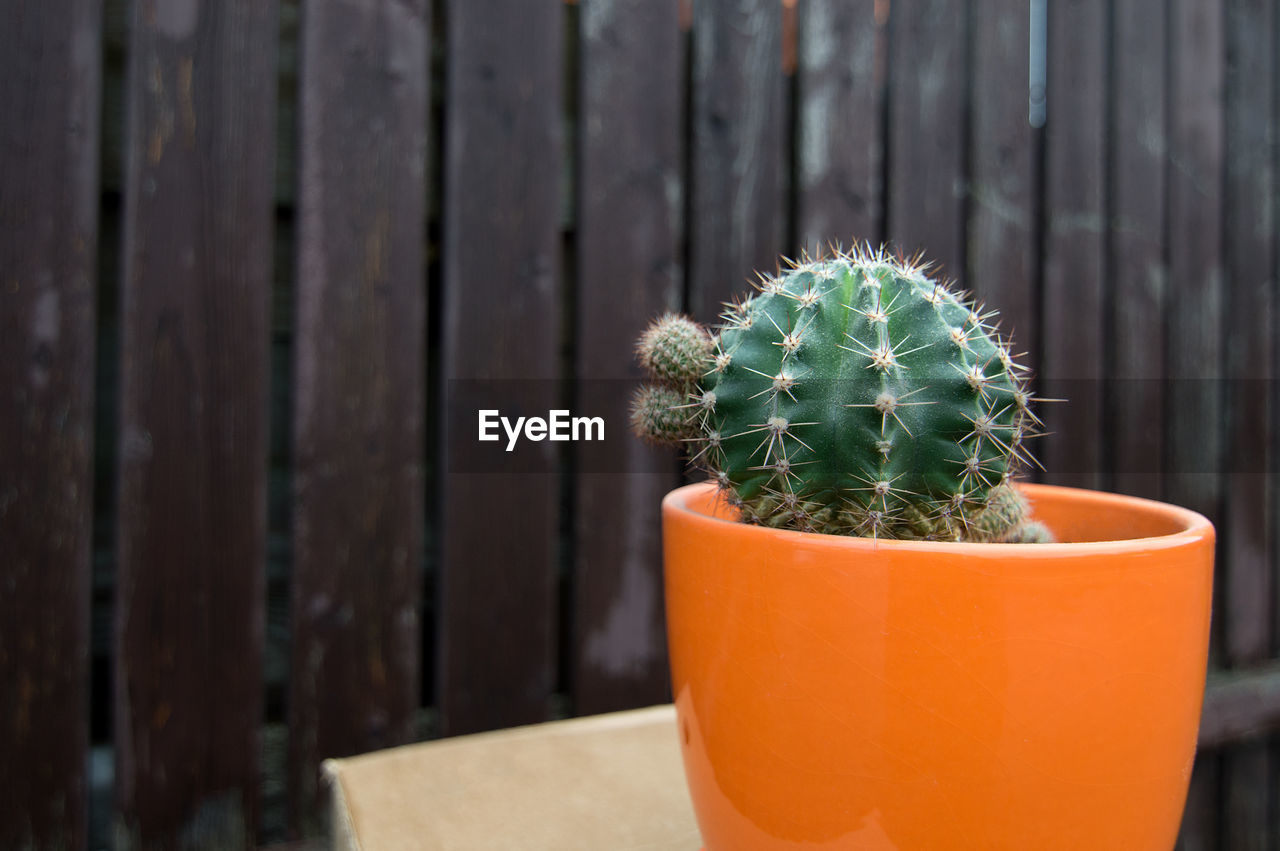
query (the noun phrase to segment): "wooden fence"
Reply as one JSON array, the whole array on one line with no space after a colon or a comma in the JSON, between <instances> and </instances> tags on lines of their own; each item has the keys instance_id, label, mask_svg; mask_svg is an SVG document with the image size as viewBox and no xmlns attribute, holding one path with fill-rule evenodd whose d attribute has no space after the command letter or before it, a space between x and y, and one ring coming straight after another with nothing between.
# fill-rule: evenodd
<instances>
[{"instance_id":1,"label":"wooden fence","mask_svg":"<svg viewBox=\"0 0 1280 851\"><path fill-rule=\"evenodd\" d=\"M1165 497L1209 514L1221 536L1211 682L1181 848L1280 848L1280 664L1277 659L1275 312L1279 15L1269 0L966 0L433 0L273 0L5 1L0 31L0 818L0 848L241 847L319 831L318 760L414 740L667 701L657 522L659 496L680 478L676 460L625 438L625 388L635 376L629 341L650 313L683 306L704 320L757 269L828 240L888 240L906 253L920 249L1002 314L1038 371L1051 430L1039 449L1049 480ZM606 419L604 443L542 444L514 471L476 440L476 397L528 414L565 406Z\"/></svg>"}]
</instances>

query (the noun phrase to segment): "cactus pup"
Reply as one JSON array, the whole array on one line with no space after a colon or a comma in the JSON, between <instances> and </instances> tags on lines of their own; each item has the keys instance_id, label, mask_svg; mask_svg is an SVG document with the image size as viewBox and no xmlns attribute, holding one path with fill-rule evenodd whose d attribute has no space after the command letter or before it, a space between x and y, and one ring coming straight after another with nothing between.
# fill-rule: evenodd
<instances>
[{"instance_id":1,"label":"cactus pup","mask_svg":"<svg viewBox=\"0 0 1280 851\"><path fill-rule=\"evenodd\" d=\"M668 314L655 322L641 339L637 353L651 380L639 390L633 404L632 427L648 441L686 447L693 462L707 471L747 522L804 531L883 538L986 541L1035 541L1047 539L1047 530L1028 518L1026 503L1010 485L1010 478L1033 460L1024 443L1039 427L1022 367L995 330L993 316L926 274L927 267L867 248L793 263L762 279L754 295L728 307L715 334L687 318Z\"/></svg>"}]
</instances>

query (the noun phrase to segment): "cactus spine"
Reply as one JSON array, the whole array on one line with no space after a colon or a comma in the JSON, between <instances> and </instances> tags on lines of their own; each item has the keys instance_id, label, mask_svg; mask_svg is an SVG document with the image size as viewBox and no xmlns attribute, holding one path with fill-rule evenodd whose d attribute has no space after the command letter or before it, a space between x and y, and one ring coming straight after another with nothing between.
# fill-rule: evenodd
<instances>
[{"instance_id":1,"label":"cactus spine","mask_svg":"<svg viewBox=\"0 0 1280 851\"><path fill-rule=\"evenodd\" d=\"M1023 443L1038 425L1020 367L992 324L993 317L926 275L925 267L868 249L790 264L776 276L765 277L754 295L728 308L717 336L697 337L691 320L664 316L641 341L640 359L656 383L640 391L632 424L649 440L686 445L692 458L711 473L748 522L806 531L888 538L996 541L1042 539L1043 528L1028 522L1025 503L1007 481L1031 459Z\"/></svg>"}]
</instances>

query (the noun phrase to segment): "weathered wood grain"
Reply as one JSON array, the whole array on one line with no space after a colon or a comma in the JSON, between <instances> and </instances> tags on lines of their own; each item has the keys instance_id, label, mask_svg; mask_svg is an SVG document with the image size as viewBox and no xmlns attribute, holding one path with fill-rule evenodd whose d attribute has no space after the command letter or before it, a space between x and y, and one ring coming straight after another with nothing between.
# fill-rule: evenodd
<instances>
[{"instance_id":1,"label":"weathered wood grain","mask_svg":"<svg viewBox=\"0 0 1280 851\"><path fill-rule=\"evenodd\" d=\"M562 5L554 0L486 0L453 5L449 14L443 254L443 334L444 426L437 690L444 732L453 734L546 720L557 671L557 545L560 511L559 444L526 442L509 460L499 443L477 442L478 409L491 407L511 416L545 416L560 400L558 349L561 331L560 201L562 158L561 99Z\"/></svg>"},{"instance_id":2,"label":"weathered wood grain","mask_svg":"<svg viewBox=\"0 0 1280 851\"><path fill-rule=\"evenodd\" d=\"M681 186L682 39L675 0L613 0L580 6L577 271L575 413L603 417L607 430L604 442L576 443L573 708L577 714L590 714L662 702L670 698L662 596L660 499L677 481L671 452L648 448L627 431L629 394L639 376L631 345L654 314L681 307L681 267L678 251L683 192Z\"/></svg>"},{"instance_id":3,"label":"weathered wood grain","mask_svg":"<svg viewBox=\"0 0 1280 851\"><path fill-rule=\"evenodd\" d=\"M756 282L756 273L772 273L777 267L786 220L783 202L785 112L783 106L781 7L775 0L698 0L693 7L690 221L687 225L688 255L688 304L694 317L703 322L717 321L723 303L745 291L747 282Z\"/></svg>"},{"instance_id":4,"label":"weathered wood grain","mask_svg":"<svg viewBox=\"0 0 1280 851\"><path fill-rule=\"evenodd\" d=\"M1274 430L1269 398L1273 367L1275 289L1276 283L1275 207L1277 192L1274 165L1276 62L1268 44L1252 34L1272 31L1275 14L1272 3L1232 0L1228 4L1225 163L1225 185L1223 190L1225 291L1227 438L1224 526L1225 589L1229 614L1225 637L1227 652L1233 664L1252 664L1268 657L1273 648L1274 598L1273 480L1266 473L1273 469L1272 442Z\"/></svg>"},{"instance_id":5,"label":"weathered wood grain","mask_svg":"<svg viewBox=\"0 0 1280 851\"><path fill-rule=\"evenodd\" d=\"M889 118L886 239L908 257L922 250L936 272L965 286L964 196L966 191L965 134L966 85L969 61L966 34L968 4L945 0L923 0L919 2L892 4L889 15Z\"/></svg>"},{"instance_id":6,"label":"weathered wood grain","mask_svg":"<svg viewBox=\"0 0 1280 851\"><path fill-rule=\"evenodd\" d=\"M1167 222L1169 267L1166 360L1166 433L1164 497L1202 512L1221 527L1222 475L1222 327L1223 283L1221 221L1222 212L1224 55L1223 10L1220 0L1176 0L1169 7ZM1199 810L1189 805L1187 834L1205 837L1202 848L1226 841L1225 787L1229 786L1229 764L1220 758L1217 765L1204 764L1200 772L1219 771L1199 789L1210 808ZM1210 650L1211 664L1219 665L1224 656L1221 641L1225 611L1223 595L1215 595L1214 633Z\"/></svg>"},{"instance_id":7,"label":"weathered wood grain","mask_svg":"<svg viewBox=\"0 0 1280 851\"><path fill-rule=\"evenodd\" d=\"M129 18L133 0L103 0L104 44L102 126L101 188L106 192L118 193L123 189L126 157L125 91L129 48ZM294 185L298 148L296 109L299 0L277 0L279 23L279 39L276 51L278 95L274 133L276 142L275 197L278 204L292 207L294 202Z\"/></svg>"},{"instance_id":8,"label":"weathered wood grain","mask_svg":"<svg viewBox=\"0 0 1280 851\"><path fill-rule=\"evenodd\" d=\"M116 785L121 839L127 847L235 848L252 845L257 815L257 729L261 719L262 586L265 555L268 340L273 155L275 3L233 2L219 5L143 2L136 6L132 32L124 248L116 645Z\"/></svg>"},{"instance_id":9,"label":"weathered wood grain","mask_svg":"<svg viewBox=\"0 0 1280 851\"><path fill-rule=\"evenodd\" d=\"M1169 300L1167 358L1169 428L1167 497L1209 515L1211 520L1220 520L1223 485L1221 474L1222 440L1223 313L1224 293L1221 219L1223 214L1224 46L1222 0L1175 0L1170 9L1171 48L1169 106L1168 228L1170 233Z\"/></svg>"},{"instance_id":10,"label":"weathered wood grain","mask_svg":"<svg viewBox=\"0 0 1280 851\"><path fill-rule=\"evenodd\" d=\"M429 4L424 0L405 2L343 0L308 7L303 17L300 127L294 457L293 646L289 701L291 802L294 829L310 835L321 827L318 761L407 742L413 737L413 714L420 698L423 516L425 265Z\"/></svg>"},{"instance_id":11,"label":"weathered wood grain","mask_svg":"<svg viewBox=\"0 0 1280 851\"><path fill-rule=\"evenodd\" d=\"M1107 398L1110 450L1103 448L1112 487L1120 492L1153 498L1161 497L1164 424L1157 412L1163 411L1166 289L1168 274L1166 262L1166 99L1165 54L1168 47L1167 3L1162 0L1137 0L1112 6L1113 28L1111 55L1109 160L1110 164L1110 209L1108 259L1110 299L1111 359Z\"/></svg>"},{"instance_id":12,"label":"weathered wood grain","mask_svg":"<svg viewBox=\"0 0 1280 851\"><path fill-rule=\"evenodd\" d=\"M832 244L879 243L883 237L883 151L885 135L883 121L885 32L877 21L873 0L803 0L797 3L797 65L795 147L795 211L800 247L812 254Z\"/></svg>"},{"instance_id":13,"label":"weathered wood grain","mask_svg":"<svg viewBox=\"0 0 1280 851\"><path fill-rule=\"evenodd\" d=\"M1104 373L1105 128L1106 6L1099 0L1049 3L1048 36L1048 112L1045 130L1045 210L1043 315L1047 318L1041 334L1040 393L1067 402L1042 406L1041 411L1049 434L1040 441L1039 452L1050 482L1091 487L1100 485Z\"/></svg>"},{"instance_id":14,"label":"weathered wood grain","mask_svg":"<svg viewBox=\"0 0 1280 851\"><path fill-rule=\"evenodd\" d=\"M1226 11L1224 178L1222 202L1223 225L1225 417L1220 416L1226 442L1222 542L1223 566L1220 595L1225 596L1224 650L1230 665L1255 665L1269 658L1275 645L1275 533L1271 524L1275 509L1272 401L1274 329L1274 290L1276 285L1275 176L1276 67L1272 45L1256 34L1275 31L1275 4L1253 0L1227 0ZM1226 844L1247 851L1268 848L1276 780L1273 753L1265 741L1255 741L1227 750L1224 765Z\"/></svg>"},{"instance_id":15,"label":"weathered wood grain","mask_svg":"<svg viewBox=\"0 0 1280 851\"><path fill-rule=\"evenodd\" d=\"M1036 196L1034 131L1028 119L1028 100L1030 13L1027 3L1014 8L994 0L974 0L971 105L970 177L968 186L967 253L967 286L975 297L999 312L1000 332L1014 343L1014 351L1021 353L1039 337L1034 261Z\"/></svg>"},{"instance_id":16,"label":"weathered wood grain","mask_svg":"<svg viewBox=\"0 0 1280 851\"><path fill-rule=\"evenodd\" d=\"M0 699L0 848L87 848L87 761L94 364L101 19L100 5L86 0L56 0L45 4L8 6L0 35L0 267L0 475L0 678L5 696Z\"/></svg>"}]
</instances>

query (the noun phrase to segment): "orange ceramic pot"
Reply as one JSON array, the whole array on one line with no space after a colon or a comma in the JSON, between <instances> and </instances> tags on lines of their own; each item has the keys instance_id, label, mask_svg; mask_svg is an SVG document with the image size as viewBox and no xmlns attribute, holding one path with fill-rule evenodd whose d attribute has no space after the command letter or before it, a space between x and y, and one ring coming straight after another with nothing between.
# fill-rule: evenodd
<instances>
[{"instance_id":1,"label":"orange ceramic pot","mask_svg":"<svg viewBox=\"0 0 1280 851\"><path fill-rule=\"evenodd\" d=\"M663 503L667 614L674 691L686 774L706 851L769 849L1092 849L1171 849L1178 831L1195 751L1209 637L1214 531L1207 519L1187 510L1136 498L1047 486L1024 486L1036 514L1065 544L971 544L881 541L779 531L735 522L710 485L692 485L671 492Z\"/></svg>"}]
</instances>

